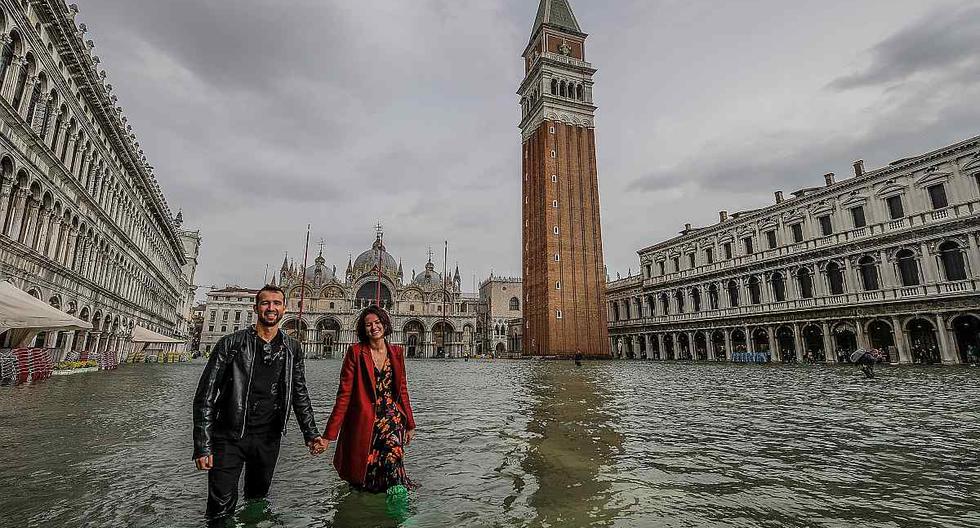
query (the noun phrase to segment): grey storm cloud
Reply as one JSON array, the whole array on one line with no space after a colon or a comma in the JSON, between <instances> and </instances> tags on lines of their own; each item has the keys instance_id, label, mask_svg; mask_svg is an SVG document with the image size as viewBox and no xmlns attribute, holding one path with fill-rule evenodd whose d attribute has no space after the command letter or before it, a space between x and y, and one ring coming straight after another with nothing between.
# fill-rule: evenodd
<instances>
[{"instance_id":1,"label":"grey storm cloud","mask_svg":"<svg viewBox=\"0 0 980 528\"><path fill-rule=\"evenodd\" d=\"M301 260L307 223L315 242L323 238L326 262L343 270L348 258L371 246L376 221L385 223L387 248L410 270L424 267L427 247L450 241L450 267L459 262L465 285L489 272L520 274L520 109L515 92L524 74L521 59L538 2L532 0L287 0L79 0L78 22L85 22L119 101L136 132L173 210L182 209L186 227L201 230L204 240L197 279L198 285L255 284L264 278L266 264L277 270L285 252ZM721 201L763 200L757 192L819 183L821 175L858 157L882 163L976 134L978 87L969 80L979 33L977 7L957 3L926 13L916 0L864 4L841 0L789 7L777 0L740 5L706 1L572 0L578 20L590 35L589 58L597 67L599 171L606 259L612 272L635 266L635 250L676 232L676 216L704 216ZM836 57L832 72L813 79L810 92L781 87L782 80L801 76L827 56ZM771 90L784 113L765 114L768 101L751 101L759 84ZM785 116L812 107L821 109L815 122L787 126ZM839 21L851 15L866 19L868 28L843 34ZM797 34L806 34L810 41L792 42ZM782 55L791 56L792 62L772 62Z\"/></svg>"}]
</instances>

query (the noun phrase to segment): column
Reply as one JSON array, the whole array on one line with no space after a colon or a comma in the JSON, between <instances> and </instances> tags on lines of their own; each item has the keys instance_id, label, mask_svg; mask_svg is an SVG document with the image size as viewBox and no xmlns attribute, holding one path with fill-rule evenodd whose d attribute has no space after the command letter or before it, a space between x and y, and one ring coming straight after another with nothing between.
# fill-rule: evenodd
<instances>
[{"instance_id":1,"label":"column","mask_svg":"<svg viewBox=\"0 0 980 528\"><path fill-rule=\"evenodd\" d=\"M660 360L666 359L664 351L663 339L663 335L658 333L656 337L658 344L658 356Z\"/></svg>"},{"instance_id":2,"label":"column","mask_svg":"<svg viewBox=\"0 0 980 528\"><path fill-rule=\"evenodd\" d=\"M70 331L66 333L66 338L64 346L56 360L58 362L65 361L69 353L69 352L73 350L74 342L75 337L77 333L76 331Z\"/></svg>"},{"instance_id":3,"label":"column","mask_svg":"<svg viewBox=\"0 0 980 528\"><path fill-rule=\"evenodd\" d=\"M747 352L755 352L753 344L753 340L748 325L743 325L743 330L745 337L745 347Z\"/></svg>"},{"instance_id":4,"label":"column","mask_svg":"<svg viewBox=\"0 0 980 528\"><path fill-rule=\"evenodd\" d=\"M781 352L778 348L778 344L776 340L775 331L775 327L770 326L767 327L768 339L770 351L770 357L773 362L777 362L781 361Z\"/></svg>"},{"instance_id":5,"label":"column","mask_svg":"<svg viewBox=\"0 0 980 528\"><path fill-rule=\"evenodd\" d=\"M857 276L857 272L851 258L844 258L845 268L845 293L857 293L860 289L860 285Z\"/></svg>"},{"instance_id":6,"label":"column","mask_svg":"<svg viewBox=\"0 0 980 528\"><path fill-rule=\"evenodd\" d=\"M952 347L948 329L946 327L946 321L943 313L936 313L936 328L939 342L941 359L943 364L956 364L960 363L959 355L953 345Z\"/></svg>"},{"instance_id":7,"label":"column","mask_svg":"<svg viewBox=\"0 0 980 528\"><path fill-rule=\"evenodd\" d=\"M18 188L14 193L14 199L12 211L10 211L11 219L8 225L7 234L10 239L18 241L21 230L23 219L25 214L28 192L26 188Z\"/></svg>"},{"instance_id":8,"label":"column","mask_svg":"<svg viewBox=\"0 0 980 528\"><path fill-rule=\"evenodd\" d=\"M823 343L824 348L825 360L828 363L837 363L836 350L834 346L829 324L827 321L822 321Z\"/></svg>"},{"instance_id":9,"label":"column","mask_svg":"<svg viewBox=\"0 0 980 528\"><path fill-rule=\"evenodd\" d=\"M22 116L26 118L32 98L35 85L39 82L39 78L35 75L27 78L25 82L24 89L19 106L16 110ZM24 68L27 65L26 56L24 62Z\"/></svg>"},{"instance_id":10,"label":"column","mask_svg":"<svg viewBox=\"0 0 980 528\"><path fill-rule=\"evenodd\" d=\"M805 343L802 334L802 330L799 323L794 322L793 327L796 362L802 362L805 356L804 354L805 350Z\"/></svg>"},{"instance_id":11,"label":"column","mask_svg":"<svg viewBox=\"0 0 980 528\"><path fill-rule=\"evenodd\" d=\"M859 348L865 350L870 350L871 347L865 330L865 322L859 319L855 319L855 324L857 331L857 343Z\"/></svg>"},{"instance_id":12,"label":"column","mask_svg":"<svg viewBox=\"0 0 980 528\"><path fill-rule=\"evenodd\" d=\"M34 235L36 232L40 207L40 202L29 198L26 211L25 224L21 228L20 236L17 238L24 244L33 248L34 242Z\"/></svg>"},{"instance_id":13,"label":"column","mask_svg":"<svg viewBox=\"0 0 980 528\"><path fill-rule=\"evenodd\" d=\"M713 339L714 335L714 330L706 330L706 337L707 357L709 361L716 361L715 346Z\"/></svg>"},{"instance_id":14,"label":"column","mask_svg":"<svg viewBox=\"0 0 980 528\"><path fill-rule=\"evenodd\" d=\"M936 256L930 253L927 243L920 243L921 261L920 267L924 286L925 285L940 282L941 279L938 272L936 261Z\"/></svg>"},{"instance_id":15,"label":"column","mask_svg":"<svg viewBox=\"0 0 980 528\"><path fill-rule=\"evenodd\" d=\"M688 353L692 360L696 360L696 348L694 340L694 334L691 330L687 332L688 344Z\"/></svg>"},{"instance_id":16,"label":"column","mask_svg":"<svg viewBox=\"0 0 980 528\"><path fill-rule=\"evenodd\" d=\"M36 243L34 249L43 255L46 255L46 247L51 227L51 220L53 216L53 211L49 208L42 208L39 217L39 224L37 230Z\"/></svg>"},{"instance_id":17,"label":"column","mask_svg":"<svg viewBox=\"0 0 980 528\"><path fill-rule=\"evenodd\" d=\"M967 237L968 239L969 251L966 253L968 273L968 277L972 277L978 271L980 271L980 248L978 248L977 237L973 233ZM2 221L2 214L0 214L0 221Z\"/></svg>"},{"instance_id":18,"label":"column","mask_svg":"<svg viewBox=\"0 0 980 528\"><path fill-rule=\"evenodd\" d=\"M890 319L892 324L896 347L898 348L899 362L903 364L908 364L912 363L911 357L906 340L904 330L898 318L893 315Z\"/></svg>"},{"instance_id":19,"label":"column","mask_svg":"<svg viewBox=\"0 0 980 528\"><path fill-rule=\"evenodd\" d=\"M731 335L731 329L722 329L724 335L725 349L726 359L730 361L732 357L733 351Z\"/></svg>"}]
</instances>

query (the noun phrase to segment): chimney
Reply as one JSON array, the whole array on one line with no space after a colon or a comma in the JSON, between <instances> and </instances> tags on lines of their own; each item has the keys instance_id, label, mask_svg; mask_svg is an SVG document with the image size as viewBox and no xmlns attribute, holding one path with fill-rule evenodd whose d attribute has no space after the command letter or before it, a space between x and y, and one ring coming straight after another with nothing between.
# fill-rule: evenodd
<instances>
[{"instance_id":1,"label":"chimney","mask_svg":"<svg viewBox=\"0 0 980 528\"><path fill-rule=\"evenodd\" d=\"M864 175L864 160L858 160L853 163L855 177L860 177Z\"/></svg>"},{"instance_id":2,"label":"chimney","mask_svg":"<svg viewBox=\"0 0 980 528\"><path fill-rule=\"evenodd\" d=\"M692 225L693 224L687 223L685 225L685 232L687 232L691 231Z\"/></svg>"},{"instance_id":3,"label":"chimney","mask_svg":"<svg viewBox=\"0 0 980 528\"><path fill-rule=\"evenodd\" d=\"M728 217L728 212L724 210L723 210L719 212L719 216L720 222L723 222L727 221Z\"/></svg>"},{"instance_id":4,"label":"chimney","mask_svg":"<svg viewBox=\"0 0 980 528\"><path fill-rule=\"evenodd\" d=\"M783 202L784 200L783 191L779 190L781 191L775 191L774 196L775 194L775 203L778 204Z\"/></svg>"},{"instance_id":5,"label":"chimney","mask_svg":"<svg viewBox=\"0 0 980 528\"><path fill-rule=\"evenodd\" d=\"M834 173L831 172L824 175L825 182L826 186L830 186L834 184Z\"/></svg>"}]
</instances>

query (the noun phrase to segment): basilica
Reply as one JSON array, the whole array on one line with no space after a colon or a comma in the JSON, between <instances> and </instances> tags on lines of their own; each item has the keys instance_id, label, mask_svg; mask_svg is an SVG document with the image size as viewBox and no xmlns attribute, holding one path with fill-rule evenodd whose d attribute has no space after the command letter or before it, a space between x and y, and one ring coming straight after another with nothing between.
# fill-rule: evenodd
<instances>
[{"instance_id":1,"label":"basilica","mask_svg":"<svg viewBox=\"0 0 980 528\"><path fill-rule=\"evenodd\" d=\"M357 341L355 323L362 308L378 303L391 314L393 330L390 342L403 346L408 357L462 357L475 353L475 333L479 300L476 294L462 293L460 273L457 265L451 276L436 271L431 252L422 272L406 277L401 262L387 252L380 232L371 247L348 261L345 272L339 276L337 266L328 266L321 249L314 261L304 272L303 266L284 258L276 283L286 291L288 310L283 325L288 332L302 337L307 357L336 357Z\"/></svg>"}]
</instances>

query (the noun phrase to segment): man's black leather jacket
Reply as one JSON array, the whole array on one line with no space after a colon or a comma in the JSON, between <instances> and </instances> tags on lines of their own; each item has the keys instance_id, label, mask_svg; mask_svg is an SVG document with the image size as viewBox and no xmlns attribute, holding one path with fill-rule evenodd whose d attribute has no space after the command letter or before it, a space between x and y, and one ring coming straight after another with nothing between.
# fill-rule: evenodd
<instances>
[{"instance_id":1,"label":"man's black leather jacket","mask_svg":"<svg viewBox=\"0 0 980 528\"><path fill-rule=\"evenodd\" d=\"M221 434L238 440L244 436L247 419L247 407L256 355L255 346L257 335L253 326L221 338L215 346L200 380L193 403L193 414L194 458L211 455L215 430L220 430ZM281 403L285 396L285 402L280 408L285 410L282 422L282 434L285 434L290 405L295 413L306 443L319 436L305 379L304 355L298 342L280 330L282 345L286 349L285 360L285 395L276 395Z\"/></svg>"}]
</instances>

